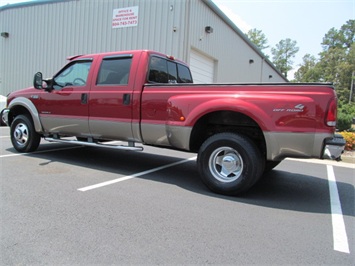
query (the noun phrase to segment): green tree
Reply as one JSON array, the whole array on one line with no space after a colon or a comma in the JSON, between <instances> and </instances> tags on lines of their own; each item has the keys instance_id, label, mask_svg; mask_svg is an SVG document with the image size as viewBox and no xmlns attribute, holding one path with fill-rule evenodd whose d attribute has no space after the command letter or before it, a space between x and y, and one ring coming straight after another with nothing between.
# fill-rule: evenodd
<instances>
[{"instance_id":1,"label":"green tree","mask_svg":"<svg viewBox=\"0 0 355 266\"><path fill-rule=\"evenodd\" d=\"M354 79L355 65L355 20L349 20L339 29L331 28L325 35L321 43L323 50L319 55L318 61L314 56L306 55L299 69L295 74L295 81L300 82L330 82L334 84L338 99L338 118L339 126L344 125L348 125L355 116L355 94L354 89L351 94L351 90L352 80ZM355 85L355 79L353 83Z\"/></svg>"},{"instance_id":2,"label":"green tree","mask_svg":"<svg viewBox=\"0 0 355 266\"><path fill-rule=\"evenodd\" d=\"M268 48L270 46L266 44L268 43L268 41L265 35L261 30L258 30L255 28L250 30L246 33L247 37L252 41L250 42L254 43L261 51Z\"/></svg>"},{"instance_id":3,"label":"green tree","mask_svg":"<svg viewBox=\"0 0 355 266\"><path fill-rule=\"evenodd\" d=\"M349 102L350 90L352 78L352 74L355 70L355 20L349 20L339 29L331 28L325 35L321 43L323 50L319 55L319 59L317 60L313 57L306 55L303 62L298 70L295 74L295 81L300 82L332 82L335 86L338 98L341 103ZM355 99L350 99L352 103Z\"/></svg>"},{"instance_id":4,"label":"green tree","mask_svg":"<svg viewBox=\"0 0 355 266\"><path fill-rule=\"evenodd\" d=\"M273 56L273 62L277 69L279 69L281 73L285 75L286 79L288 71L292 70L292 66L294 62L292 60L295 56L298 51L299 51L299 47L297 47L297 42L290 39L291 38L286 38L285 40L281 40L276 46L275 48L271 48L271 52Z\"/></svg>"},{"instance_id":5,"label":"green tree","mask_svg":"<svg viewBox=\"0 0 355 266\"><path fill-rule=\"evenodd\" d=\"M316 66L318 65L317 59L313 56L309 54L306 54L303 58L303 62L297 71L295 72L294 77L296 82L318 82L320 81L321 73L320 68Z\"/></svg>"},{"instance_id":6,"label":"green tree","mask_svg":"<svg viewBox=\"0 0 355 266\"><path fill-rule=\"evenodd\" d=\"M338 30L333 28L328 31L323 39L322 44L323 50L320 54L319 66L322 70L322 81L333 82L335 86L339 100L345 102L349 101L351 81L353 71L355 71L355 20L349 20Z\"/></svg>"}]
</instances>

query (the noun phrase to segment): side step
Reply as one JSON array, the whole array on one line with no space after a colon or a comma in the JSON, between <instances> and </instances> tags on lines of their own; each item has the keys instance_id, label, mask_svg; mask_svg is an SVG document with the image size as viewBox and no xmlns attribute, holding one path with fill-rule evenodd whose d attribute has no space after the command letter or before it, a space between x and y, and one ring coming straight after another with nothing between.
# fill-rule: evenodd
<instances>
[{"instance_id":1,"label":"side step","mask_svg":"<svg viewBox=\"0 0 355 266\"><path fill-rule=\"evenodd\" d=\"M120 150L133 151L143 151L143 147L139 146L134 146L134 142L128 142L129 146L113 144L96 142L82 141L65 139L44 137L45 141L62 143L79 145L95 147L108 148Z\"/></svg>"}]
</instances>

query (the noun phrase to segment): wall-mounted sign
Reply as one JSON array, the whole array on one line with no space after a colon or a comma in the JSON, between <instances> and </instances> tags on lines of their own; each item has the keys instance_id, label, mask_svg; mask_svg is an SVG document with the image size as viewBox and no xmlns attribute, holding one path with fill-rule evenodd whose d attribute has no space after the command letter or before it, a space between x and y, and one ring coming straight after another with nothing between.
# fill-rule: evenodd
<instances>
[{"instance_id":1,"label":"wall-mounted sign","mask_svg":"<svg viewBox=\"0 0 355 266\"><path fill-rule=\"evenodd\" d=\"M113 28L120 28L137 26L138 24L138 12L139 8L138 6L134 6L134 7L121 8L113 10L112 27Z\"/></svg>"}]
</instances>

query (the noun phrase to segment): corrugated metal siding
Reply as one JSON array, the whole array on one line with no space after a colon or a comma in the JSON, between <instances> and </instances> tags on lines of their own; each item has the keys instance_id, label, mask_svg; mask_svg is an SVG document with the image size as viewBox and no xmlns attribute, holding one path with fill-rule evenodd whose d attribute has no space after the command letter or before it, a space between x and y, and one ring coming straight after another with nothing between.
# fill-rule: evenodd
<instances>
[{"instance_id":1,"label":"corrugated metal siding","mask_svg":"<svg viewBox=\"0 0 355 266\"><path fill-rule=\"evenodd\" d=\"M216 82L259 82L270 81L263 78L265 75L269 76L268 72L274 77L273 82L284 82L283 78L263 60L248 43L247 43L212 10L202 1L191 1L190 42L193 48L208 54L212 57L218 59L218 68ZM205 27L210 25L213 29L213 33L205 33ZM251 58L254 63L248 63Z\"/></svg>"},{"instance_id":2,"label":"corrugated metal siding","mask_svg":"<svg viewBox=\"0 0 355 266\"><path fill-rule=\"evenodd\" d=\"M0 31L9 32L10 37L6 39L0 38L0 52L1 56L0 65L0 92L3 96L12 91L31 85L34 72L39 70L43 71L44 76L51 76L62 66L66 63L66 57L71 55L93 53L108 51L142 49L150 49L173 55L184 60L186 52L182 42L185 32L185 1L175 0L152 0L148 1L130 0L119 1L115 0L75 0L62 2L49 3L38 5L11 8L0 11ZM113 29L111 24L113 9L128 7L139 6L139 19L138 26L134 27Z\"/></svg>"},{"instance_id":3,"label":"corrugated metal siding","mask_svg":"<svg viewBox=\"0 0 355 266\"><path fill-rule=\"evenodd\" d=\"M66 57L71 55L93 53L108 51L139 49L150 49L173 55L187 62L192 48L215 59L216 67L216 82L250 82L269 81L269 71L273 77L273 81L283 81L279 75L264 63L262 68L262 60L249 45L210 8L201 0L71 0L66 0L49 3L17 5L10 8L0 9L0 32L9 32L9 38L0 38L0 94L5 95L10 92L27 86L31 86L33 75L36 71L42 71L45 77L52 76L62 66L66 63ZM112 10L132 6L139 6L139 21L137 27L112 29ZM214 27L214 32L210 34L205 33L205 25ZM249 65L249 59L253 59L254 63Z\"/></svg>"}]
</instances>

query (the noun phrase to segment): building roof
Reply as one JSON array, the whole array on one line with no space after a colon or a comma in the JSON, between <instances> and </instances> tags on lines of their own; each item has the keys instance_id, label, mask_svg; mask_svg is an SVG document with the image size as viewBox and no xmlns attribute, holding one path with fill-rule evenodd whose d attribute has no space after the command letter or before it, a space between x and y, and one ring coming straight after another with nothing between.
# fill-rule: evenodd
<instances>
[{"instance_id":1,"label":"building roof","mask_svg":"<svg viewBox=\"0 0 355 266\"><path fill-rule=\"evenodd\" d=\"M0 7L0 11L1 11L14 8L23 7L39 5L46 4L50 4L60 2L77 1L75 0L36 0L34 1L22 2L20 3L8 4Z\"/></svg>"}]
</instances>

